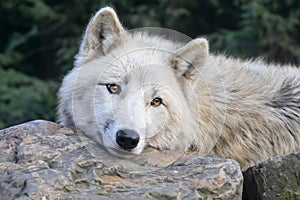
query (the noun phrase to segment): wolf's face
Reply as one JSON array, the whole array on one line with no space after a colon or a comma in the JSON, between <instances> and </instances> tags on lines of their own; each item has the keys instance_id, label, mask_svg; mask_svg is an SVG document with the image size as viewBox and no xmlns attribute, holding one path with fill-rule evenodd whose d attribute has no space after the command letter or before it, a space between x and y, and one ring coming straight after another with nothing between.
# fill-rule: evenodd
<instances>
[{"instance_id":1,"label":"wolf's face","mask_svg":"<svg viewBox=\"0 0 300 200\"><path fill-rule=\"evenodd\" d=\"M143 80L136 77L149 77L149 75L155 77L154 70L148 69L141 69L141 67L148 67L146 66L140 66L135 69L131 69L128 73L123 74L119 79L115 79L114 73L120 73L117 71L107 71L103 73L104 79L100 79L96 90L95 101L95 114L99 123L99 128L102 133L103 145L110 148L114 153L119 151L124 154L121 150L137 154L141 152L145 144L145 138L153 136L162 128L167 116L166 104L168 93L167 88L164 88L165 84L154 82L154 79L145 79ZM155 68L155 66L149 66L151 69L151 67Z\"/></svg>"},{"instance_id":2,"label":"wolf's face","mask_svg":"<svg viewBox=\"0 0 300 200\"><path fill-rule=\"evenodd\" d=\"M112 154L123 157L134 154L139 154L147 144L159 148L167 148L171 146L175 149L187 149L192 142L193 138L187 138L187 132L194 131L196 125L195 118L189 108L188 102L194 97L190 95L193 90L192 82L194 73L197 71L196 66L202 66L208 53L207 41L203 39L195 39L185 45L179 44L160 38L140 33L132 34L125 31L121 25L114 11L110 8L103 8L91 20L88 26L79 52L75 62L75 67L64 80L60 93L61 104L65 104L72 97L72 105L63 105L64 109L59 111L62 122L68 124L68 117L73 116L74 125L95 141L103 146ZM66 91L66 88L73 88L72 91Z\"/></svg>"},{"instance_id":3,"label":"wolf's face","mask_svg":"<svg viewBox=\"0 0 300 200\"><path fill-rule=\"evenodd\" d=\"M169 121L171 116L176 117L172 114L170 109L178 109L178 115L181 115L181 107L180 102L183 94L176 95L175 91L181 90L178 84L173 70L168 66L167 59L157 59L157 54L162 54L160 49L140 49L128 53L123 56L115 58L114 62L105 68L99 79L95 94L95 115L97 119L102 137L102 142L104 146L114 154L123 155L128 153L139 154L145 146L147 140L150 140L165 129L165 124ZM166 58L172 56L165 54ZM152 55L149 55L151 50Z\"/></svg>"}]
</instances>

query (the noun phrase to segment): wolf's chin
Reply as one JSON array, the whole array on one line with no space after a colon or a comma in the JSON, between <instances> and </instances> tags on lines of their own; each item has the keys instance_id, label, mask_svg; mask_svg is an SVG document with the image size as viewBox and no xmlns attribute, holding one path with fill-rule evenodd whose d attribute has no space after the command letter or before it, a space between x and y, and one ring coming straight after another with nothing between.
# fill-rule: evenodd
<instances>
[{"instance_id":1,"label":"wolf's chin","mask_svg":"<svg viewBox=\"0 0 300 200\"><path fill-rule=\"evenodd\" d=\"M105 148L108 152L114 156L118 157L119 158L132 158L132 157L140 154L142 152L138 151L140 152L130 151L126 151L119 148L109 147L105 147Z\"/></svg>"}]
</instances>

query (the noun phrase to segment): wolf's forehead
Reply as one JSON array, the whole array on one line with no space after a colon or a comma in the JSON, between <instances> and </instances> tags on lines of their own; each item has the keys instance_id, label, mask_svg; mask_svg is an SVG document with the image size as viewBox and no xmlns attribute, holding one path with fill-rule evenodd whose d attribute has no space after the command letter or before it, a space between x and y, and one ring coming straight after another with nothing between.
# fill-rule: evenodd
<instances>
[{"instance_id":1,"label":"wolf's forehead","mask_svg":"<svg viewBox=\"0 0 300 200\"><path fill-rule=\"evenodd\" d=\"M146 65L160 64L164 64L169 56L168 56L170 53L162 51L162 50L155 48L151 47L153 48L138 48L132 49L120 55L113 55L114 62L113 63L121 67L125 65L125 68L129 68L127 66L135 68L138 67Z\"/></svg>"},{"instance_id":2,"label":"wolf's forehead","mask_svg":"<svg viewBox=\"0 0 300 200\"><path fill-rule=\"evenodd\" d=\"M113 82L127 84L132 84L130 83L139 84L144 84L156 82L160 80L160 73L162 69L166 67L166 66L156 64L152 63L148 63L148 64L137 65L115 66L115 65L107 69L103 76L108 82Z\"/></svg>"},{"instance_id":3,"label":"wolf's forehead","mask_svg":"<svg viewBox=\"0 0 300 200\"><path fill-rule=\"evenodd\" d=\"M167 67L168 64L165 57L153 55L154 54L144 54L138 51L136 52L132 52L118 57L114 56L110 58L111 62L107 64L104 73L106 78L116 79L120 81L123 79L126 81L131 80L129 79L138 80L140 76L144 82L149 79L155 78L155 74L159 73L163 68Z\"/></svg>"}]
</instances>

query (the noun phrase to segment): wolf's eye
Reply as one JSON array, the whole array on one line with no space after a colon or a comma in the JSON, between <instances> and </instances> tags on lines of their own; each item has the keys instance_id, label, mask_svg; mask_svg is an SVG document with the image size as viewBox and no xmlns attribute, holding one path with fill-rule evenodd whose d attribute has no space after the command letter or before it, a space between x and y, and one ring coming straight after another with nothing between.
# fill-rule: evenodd
<instances>
[{"instance_id":1,"label":"wolf's eye","mask_svg":"<svg viewBox=\"0 0 300 200\"><path fill-rule=\"evenodd\" d=\"M106 87L108 91L112 94L119 94L121 91L121 89L120 85L116 84L106 84Z\"/></svg>"},{"instance_id":2,"label":"wolf's eye","mask_svg":"<svg viewBox=\"0 0 300 200\"><path fill-rule=\"evenodd\" d=\"M157 107L161 105L162 103L162 99L158 97L154 98L151 102L151 106Z\"/></svg>"}]
</instances>

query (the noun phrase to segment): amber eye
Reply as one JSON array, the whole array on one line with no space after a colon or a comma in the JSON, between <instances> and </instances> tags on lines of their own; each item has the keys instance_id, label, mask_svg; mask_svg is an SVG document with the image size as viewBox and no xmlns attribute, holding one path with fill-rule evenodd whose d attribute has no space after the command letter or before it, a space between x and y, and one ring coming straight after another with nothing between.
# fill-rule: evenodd
<instances>
[{"instance_id":1,"label":"amber eye","mask_svg":"<svg viewBox=\"0 0 300 200\"><path fill-rule=\"evenodd\" d=\"M154 98L151 102L151 106L157 107L161 105L162 103L162 99L158 97Z\"/></svg>"},{"instance_id":2,"label":"amber eye","mask_svg":"<svg viewBox=\"0 0 300 200\"><path fill-rule=\"evenodd\" d=\"M119 94L121 90L121 89L120 85L116 84L106 84L106 87L108 91L112 94Z\"/></svg>"}]
</instances>

